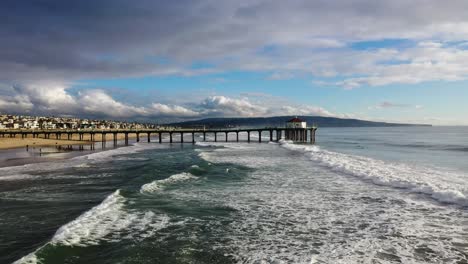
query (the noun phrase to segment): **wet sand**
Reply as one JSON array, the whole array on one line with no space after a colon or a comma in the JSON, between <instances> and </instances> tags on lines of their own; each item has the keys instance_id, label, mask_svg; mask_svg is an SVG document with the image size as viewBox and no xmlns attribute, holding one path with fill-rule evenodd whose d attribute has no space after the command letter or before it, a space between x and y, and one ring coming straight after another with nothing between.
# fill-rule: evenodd
<instances>
[{"instance_id":1,"label":"wet sand","mask_svg":"<svg viewBox=\"0 0 468 264\"><path fill-rule=\"evenodd\" d=\"M81 145L88 145L93 143L90 140L90 135L88 134L84 136L84 140L82 141L79 140L78 135L75 134L69 141L66 136L61 139L55 139L53 134L50 139L38 138L34 138L30 135L26 138L22 138L18 136L14 138L5 137L5 138L0 137L0 149L26 148L27 147L47 147L45 146L53 147L58 146ZM95 134L95 138L94 142L98 142L102 141L102 134ZM106 141L113 141L113 134L106 134ZM122 134L117 135L117 140L121 140L126 137ZM137 134L129 134L129 138L135 138ZM146 138L145 135L140 135L140 138Z\"/></svg>"}]
</instances>

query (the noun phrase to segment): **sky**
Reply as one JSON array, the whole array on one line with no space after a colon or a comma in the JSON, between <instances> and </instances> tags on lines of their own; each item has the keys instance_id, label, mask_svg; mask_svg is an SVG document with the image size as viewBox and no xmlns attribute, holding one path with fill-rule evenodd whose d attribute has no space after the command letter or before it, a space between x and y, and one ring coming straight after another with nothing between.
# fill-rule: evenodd
<instances>
[{"instance_id":1,"label":"sky","mask_svg":"<svg viewBox=\"0 0 468 264\"><path fill-rule=\"evenodd\" d=\"M146 0L83 0L79 1L43 0L1 0L0 5L0 113L65 116L157 122L177 121L215 117L243 117L289 115L314 115L382 121L442 125L468 125L468 0L394 0L390 1L360 0L292 0L284 1L262 0L188 0L168 1Z\"/></svg>"}]
</instances>

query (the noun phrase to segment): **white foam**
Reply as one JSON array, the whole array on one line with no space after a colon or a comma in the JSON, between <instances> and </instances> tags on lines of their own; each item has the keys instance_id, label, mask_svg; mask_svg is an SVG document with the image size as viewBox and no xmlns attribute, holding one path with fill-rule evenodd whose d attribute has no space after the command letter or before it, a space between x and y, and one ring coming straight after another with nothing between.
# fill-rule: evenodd
<instances>
[{"instance_id":1,"label":"white foam","mask_svg":"<svg viewBox=\"0 0 468 264\"><path fill-rule=\"evenodd\" d=\"M462 173L450 172L434 168L424 168L401 163L393 163L360 156L345 154L324 150L317 146L309 146L293 144L281 140L280 144L285 148L306 153L310 159L333 170L367 180L371 181L375 184L407 189L412 192L428 194L433 198L441 202L452 203L458 204L464 206L468 206L468 175Z\"/></svg>"},{"instance_id":2,"label":"white foam","mask_svg":"<svg viewBox=\"0 0 468 264\"><path fill-rule=\"evenodd\" d=\"M210 142L196 142L195 144L196 146L209 147L219 147L220 145L216 143Z\"/></svg>"},{"instance_id":3,"label":"white foam","mask_svg":"<svg viewBox=\"0 0 468 264\"><path fill-rule=\"evenodd\" d=\"M14 262L13 264L34 264L43 263L39 261L35 253L35 252L29 254Z\"/></svg>"},{"instance_id":4,"label":"white foam","mask_svg":"<svg viewBox=\"0 0 468 264\"><path fill-rule=\"evenodd\" d=\"M158 144L144 143L146 144L137 143L131 146L123 147L122 147L110 150L103 151L97 152L82 156L79 156L72 159L73 160L80 160L85 159L95 161L103 161L108 160L113 157L119 155L131 154L154 148L160 147L160 145Z\"/></svg>"},{"instance_id":5,"label":"white foam","mask_svg":"<svg viewBox=\"0 0 468 264\"><path fill-rule=\"evenodd\" d=\"M66 245L75 245L98 244L99 239L107 235L112 231L122 229L129 225L132 219L128 219L130 215L126 215L122 209L123 209L125 198L120 195L120 191L118 190L106 198L102 203L91 209L80 216L76 219L58 229L52 240L52 243L58 243Z\"/></svg>"},{"instance_id":6,"label":"white foam","mask_svg":"<svg viewBox=\"0 0 468 264\"><path fill-rule=\"evenodd\" d=\"M166 186L175 183L189 180L193 179L197 179L197 177L189 173L183 172L185 173L176 174L169 177L165 179L160 180L156 180L152 182L143 185L140 190L141 193L153 193L159 191L165 187L163 186Z\"/></svg>"},{"instance_id":7,"label":"white foam","mask_svg":"<svg viewBox=\"0 0 468 264\"><path fill-rule=\"evenodd\" d=\"M11 181L22 180L26 180L38 178L39 177L27 174L13 174L15 175L10 175L0 176L0 181Z\"/></svg>"},{"instance_id":8,"label":"white foam","mask_svg":"<svg viewBox=\"0 0 468 264\"><path fill-rule=\"evenodd\" d=\"M120 194L120 190L116 190L115 192L108 196L98 205L84 213L74 220L64 225L58 229L52 239L46 244L35 251L15 262L15 264L26 264L38 262L37 253L48 245L82 246L97 245L104 241L107 242L117 242L123 239L130 239L139 240L153 235L156 231L168 226L170 218L164 214L158 215L150 211L143 212L131 211L125 208L126 198Z\"/></svg>"},{"instance_id":9,"label":"white foam","mask_svg":"<svg viewBox=\"0 0 468 264\"><path fill-rule=\"evenodd\" d=\"M149 149L160 148L160 144L143 144L137 143L135 145L102 151L97 152L64 160L27 164L19 166L6 167L0 168L0 180L15 180L15 176L18 179L34 179L38 178L32 175L26 176L28 173L32 173L52 171L73 167L78 168L85 168L90 166L90 164L104 162L114 159L114 156L121 155L131 154L143 151Z\"/></svg>"},{"instance_id":10,"label":"white foam","mask_svg":"<svg viewBox=\"0 0 468 264\"><path fill-rule=\"evenodd\" d=\"M268 144L255 144L242 143L238 144L231 144L233 145L226 144L223 148L211 149L206 149L199 152L198 156L202 159L208 162L213 163L235 163L244 166L252 168L258 168L268 166L271 164L271 160L272 158L270 154L272 145ZM255 153L258 151L265 151L267 155L259 155Z\"/></svg>"}]
</instances>

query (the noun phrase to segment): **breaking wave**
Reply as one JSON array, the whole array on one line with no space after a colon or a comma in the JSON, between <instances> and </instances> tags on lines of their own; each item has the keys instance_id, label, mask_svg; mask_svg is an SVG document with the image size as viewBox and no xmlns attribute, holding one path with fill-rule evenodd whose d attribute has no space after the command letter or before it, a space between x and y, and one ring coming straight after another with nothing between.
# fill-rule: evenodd
<instances>
[{"instance_id":1,"label":"breaking wave","mask_svg":"<svg viewBox=\"0 0 468 264\"><path fill-rule=\"evenodd\" d=\"M400 163L393 163L375 159L359 156L340 153L324 150L317 146L307 146L295 144L285 141L280 141L281 146L289 150L300 151L304 153L312 160L332 170L350 175L373 182L375 184L407 189L411 192L426 194L441 202L459 204L457 205L468 206L468 175L454 172L446 172L431 168L423 168Z\"/></svg>"},{"instance_id":2,"label":"breaking wave","mask_svg":"<svg viewBox=\"0 0 468 264\"><path fill-rule=\"evenodd\" d=\"M98 245L102 242L112 243L127 239L139 240L151 236L157 231L167 226L170 219L166 214L158 215L150 211L142 212L134 211L130 211L125 208L126 198L120 194L120 190L117 190L108 196L98 205L87 211L74 220L64 225L58 229L53 237L49 242L32 253L13 263L16 264L25 264L40 263L40 257L37 256L40 251L48 246L55 246L59 245L84 247L94 245Z\"/></svg>"},{"instance_id":3,"label":"breaking wave","mask_svg":"<svg viewBox=\"0 0 468 264\"><path fill-rule=\"evenodd\" d=\"M189 173L184 172L182 173L173 175L168 178L160 180L156 180L152 182L143 185L140 190L141 193L153 193L159 191L165 187L163 186L165 186L176 183L193 179L197 179L197 177Z\"/></svg>"},{"instance_id":4,"label":"breaking wave","mask_svg":"<svg viewBox=\"0 0 468 264\"><path fill-rule=\"evenodd\" d=\"M42 172L53 171L70 168L70 167L79 168L86 168L91 166L89 164L104 162L115 159L115 156L131 154L151 149L164 147L157 144L142 144L136 143L135 145L100 151L59 161L55 161L38 163L32 163L19 166L5 167L0 168L0 181L5 180L23 180L38 179L35 175L38 172ZM119 157L123 159L128 158L130 157Z\"/></svg>"}]
</instances>

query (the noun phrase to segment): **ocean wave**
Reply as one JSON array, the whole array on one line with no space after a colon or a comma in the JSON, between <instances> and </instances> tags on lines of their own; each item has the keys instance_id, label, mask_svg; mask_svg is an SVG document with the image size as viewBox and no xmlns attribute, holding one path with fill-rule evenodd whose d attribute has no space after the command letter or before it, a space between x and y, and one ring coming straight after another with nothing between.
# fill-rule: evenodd
<instances>
[{"instance_id":1,"label":"ocean wave","mask_svg":"<svg viewBox=\"0 0 468 264\"><path fill-rule=\"evenodd\" d=\"M40 172L54 171L72 167L79 168L85 168L90 166L90 164L104 162L114 159L114 156L131 154L143 151L149 149L160 148L160 144L141 144L137 143L135 145L100 151L63 160L46 162L25 164L20 166L4 167L0 168L0 180L4 177L5 181L11 175L25 175L30 173L33 174ZM29 179L33 179L37 177L29 177ZM27 177L20 177L23 179L27 179ZM10 179L14 179L11 176Z\"/></svg>"},{"instance_id":2,"label":"ocean wave","mask_svg":"<svg viewBox=\"0 0 468 264\"><path fill-rule=\"evenodd\" d=\"M169 218L166 214L158 215L150 211L143 212L135 211L130 211L125 208L126 198L120 194L120 190L117 190L108 196L98 205L87 211L74 220L64 225L58 229L53 237L49 242L32 253L13 263L18 264L40 263L40 258L36 255L47 246L61 245L66 246L77 246L84 247L92 245L98 245L102 242L117 242L123 239L132 239L137 240L152 236L156 231L168 226Z\"/></svg>"},{"instance_id":3,"label":"ocean wave","mask_svg":"<svg viewBox=\"0 0 468 264\"><path fill-rule=\"evenodd\" d=\"M393 147L410 148L423 149L434 150L451 151L455 151L468 152L468 146L464 145L460 145L448 144L450 145L442 144L433 144L421 142L421 143L406 144L390 143L383 143L383 145Z\"/></svg>"},{"instance_id":4,"label":"ocean wave","mask_svg":"<svg viewBox=\"0 0 468 264\"><path fill-rule=\"evenodd\" d=\"M445 150L457 151L464 152L468 152L468 147L451 147L453 148L448 148Z\"/></svg>"},{"instance_id":5,"label":"ocean wave","mask_svg":"<svg viewBox=\"0 0 468 264\"><path fill-rule=\"evenodd\" d=\"M198 177L186 172L181 173L172 175L168 178L160 180L156 180L152 182L145 184L140 188L140 192L143 193L153 193L159 191L165 187L163 186L165 186L176 183L193 179L197 179Z\"/></svg>"},{"instance_id":6,"label":"ocean wave","mask_svg":"<svg viewBox=\"0 0 468 264\"><path fill-rule=\"evenodd\" d=\"M412 192L430 195L434 199L446 203L452 203L464 206L468 206L468 175L454 172L446 172L432 168L425 168L399 163L392 163L365 157L340 153L324 150L317 146L309 146L294 144L288 142L282 141L281 146L287 149L304 152L312 160L332 170L350 175L373 182L375 184L407 189Z\"/></svg>"},{"instance_id":7,"label":"ocean wave","mask_svg":"<svg viewBox=\"0 0 468 264\"><path fill-rule=\"evenodd\" d=\"M97 152L73 158L70 160L81 160L86 159L84 160L99 161L104 161L115 156L121 155L132 154L140 152L145 150L152 149L156 148L161 146L159 144L155 144L147 143L143 144L139 143L135 143L134 145L130 146L122 147L114 149L102 151Z\"/></svg>"},{"instance_id":8,"label":"ocean wave","mask_svg":"<svg viewBox=\"0 0 468 264\"><path fill-rule=\"evenodd\" d=\"M119 230L128 226L131 221L126 214L123 209L125 201L124 197L120 195L120 190L117 190L106 198L101 204L97 205L74 220L58 229L51 242L67 245L74 245L83 246L89 244L93 245L98 243L99 239L107 235L114 230Z\"/></svg>"},{"instance_id":9,"label":"ocean wave","mask_svg":"<svg viewBox=\"0 0 468 264\"><path fill-rule=\"evenodd\" d=\"M0 176L0 182L3 181L9 181L26 180L35 179L39 177L27 174L14 174L12 175L8 175Z\"/></svg>"},{"instance_id":10,"label":"ocean wave","mask_svg":"<svg viewBox=\"0 0 468 264\"><path fill-rule=\"evenodd\" d=\"M196 142L195 144L196 146L209 147L219 147L220 145L214 142Z\"/></svg>"}]
</instances>

